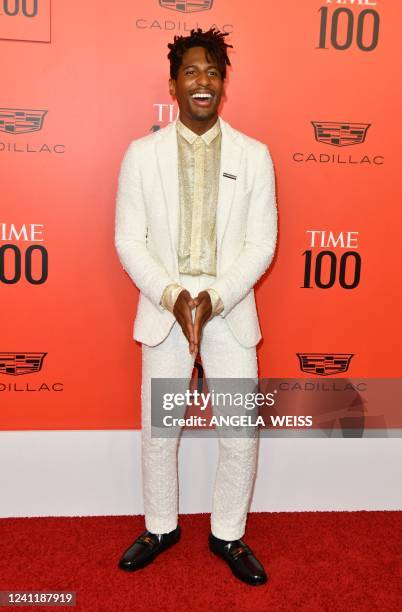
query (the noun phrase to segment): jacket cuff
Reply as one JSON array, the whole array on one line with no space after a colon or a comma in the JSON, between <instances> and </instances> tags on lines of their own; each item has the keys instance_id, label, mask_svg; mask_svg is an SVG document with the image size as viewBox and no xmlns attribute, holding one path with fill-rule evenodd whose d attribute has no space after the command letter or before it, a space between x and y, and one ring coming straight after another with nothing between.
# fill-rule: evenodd
<instances>
[{"instance_id":1,"label":"jacket cuff","mask_svg":"<svg viewBox=\"0 0 402 612\"><path fill-rule=\"evenodd\" d=\"M224 309L224 305L222 300L219 294L216 290L212 288L209 288L205 290L209 293L211 299L212 307L212 311L211 318L221 313Z\"/></svg>"},{"instance_id":2,"label":"jacket cuff","mask_svg":"<svg viewBox=\"0 0 402 612\"><path fill-rule=\"evenodd\" d=\"M164 309L169 310L173 314L174 305L178 296L184 288L177 283L172 283L167 285L164 290L161 297L160 304Z\"/></svg>"}]
</instances>

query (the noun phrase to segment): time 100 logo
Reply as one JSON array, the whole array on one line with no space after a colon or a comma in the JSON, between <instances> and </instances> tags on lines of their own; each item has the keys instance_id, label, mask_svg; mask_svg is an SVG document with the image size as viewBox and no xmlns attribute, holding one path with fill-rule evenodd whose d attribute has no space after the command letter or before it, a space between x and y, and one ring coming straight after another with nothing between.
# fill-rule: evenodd
<instances>
[{"instance_id":1,"label":"time 100 logo","mask_svg":"<svg viewBox=\"0 0 402 612\"><path fill-rule=\"evenodd\" d=\"M373 9L363 9L357 16L350 8L344 7L339 7L330 12L328 6L323 6L318 10L321 14L319 36L319 43L317 48L324 49L328 49L329 45L334 49L343 51L349 49L354 41L361 51L373 51L378 45L380 21L379 13Z\"/></svg>"},{"instance_id":2,"label":"time 100 logo","mask_svg":"<svg viewBox=\"0 0 402 612\"><path fill-rule=\"evenodd\" d=\"M22 15L26 17L35 17L38 13L38 0L1 0L0 5L3 9L5 15L10 16Z\"/></svg>"},{"instance_id":3,"label":"time 100 logo","mask_svg":"<svg viewBox=\"0 0 402 612\"><path fill-rule=\"evenodd\" d=\"M42 245L30 245L23 253L19 246L12 244L5 244L0 247L0 283L11 285L17 284L23 276L27 282L33 285L40 285L46 282L48 275L48 253L46 248ZM34 267L36 272L34 275Z\"/></svg>"}]
</instances>

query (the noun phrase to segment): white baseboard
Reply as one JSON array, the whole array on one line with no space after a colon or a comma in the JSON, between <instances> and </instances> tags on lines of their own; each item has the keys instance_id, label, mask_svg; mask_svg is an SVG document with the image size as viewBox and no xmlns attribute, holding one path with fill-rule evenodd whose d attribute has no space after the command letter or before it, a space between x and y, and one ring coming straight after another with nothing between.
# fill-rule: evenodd
<instances>
[{"instance_id":1,"label":"white baseboard","mask_svg":"<svg viewBox=\"0 0 402 612\"><path fill-rule=\"evenodd\" d=\"M113 431L20 431L0 432L0 517L111 515L142 514L142 504L140 458L140 432L129 430ZM398 510L402 508L402 442L399 438L381 439L278 439L262 438L260 442L258 473L251 511L370 510ZM179 458L180 482L180 513L210 512L217 454L217 441L213 439L182 438Z\"/></svg>"}]
</instances>

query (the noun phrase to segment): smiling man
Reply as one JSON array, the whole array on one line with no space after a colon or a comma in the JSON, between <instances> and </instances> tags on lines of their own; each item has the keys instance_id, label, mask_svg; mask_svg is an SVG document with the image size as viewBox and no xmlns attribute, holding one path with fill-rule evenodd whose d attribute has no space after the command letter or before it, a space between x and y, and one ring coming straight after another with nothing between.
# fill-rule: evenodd
<instances>
[{"instance_id":1,"label":"smiling man","mask_svg":"<svg viewBox=\"0 0 402 612\"><path fill-rule=\"evenodd\" d=\"M124 553L118 564L122 570L133 571L145 567L159 554L180 540L178 520L177 438L156 438L151 436L151 378L182 378L188 387L197 353L201 356L206 379L245 379L255 381L258 377L256 346L261 338L253 287L270 265L276 247L277 217L273 164L266 145L234 129L218 115L218 111L224 91L227 67L230 63L223 33L212 28L207 32L192 30L189 36L175 36L169 47L170 72L169 91L179 105L179 118L163 129L132 142L128 148L121 165L116 205L116 248L123 266L140 291L133 337L142 343L142 464L145 530ZM219 438L219 458L214 490L209 549L226 562L237 578L251 585L261 585L268 579L263 567L243 539L255 475L258 436L255 431L252 436Z\"/></svg>"}]
</instances>

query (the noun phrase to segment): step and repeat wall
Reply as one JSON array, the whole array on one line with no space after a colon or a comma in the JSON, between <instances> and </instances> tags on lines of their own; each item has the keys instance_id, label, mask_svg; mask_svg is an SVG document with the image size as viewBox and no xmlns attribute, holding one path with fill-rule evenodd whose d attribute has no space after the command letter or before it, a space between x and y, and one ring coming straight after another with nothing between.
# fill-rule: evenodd
<instances>
[{"instance_id":1,"label":"step and repeat wall","mask_svg":"<svg viewBox=\"0 0 402 612\"><path fill-rule=\"evenodd\" d=\"M119 262L114 245L115 200L120 163L130 141L166 126L179 112L168 92L169 65L167 45L175 34L187 35L193 27L216 28L229 33L231 64L221 116L235 128L267 144L275 166L279 223L278 250L269 272L257 286L256 295L263 339L258 348L261 377L311 379L330 385L337 379L393 379L401 376L400 339L401 186L399 157L401 88L398 40L402 6L389 0L265 0L153 0L131 1L0 0L0 43L1 52L0 147L1 197L0 220L0 426L2 430L119 430L140 428L141 346L131 338L138 292Z\"/></svg>"}]
</instances>

